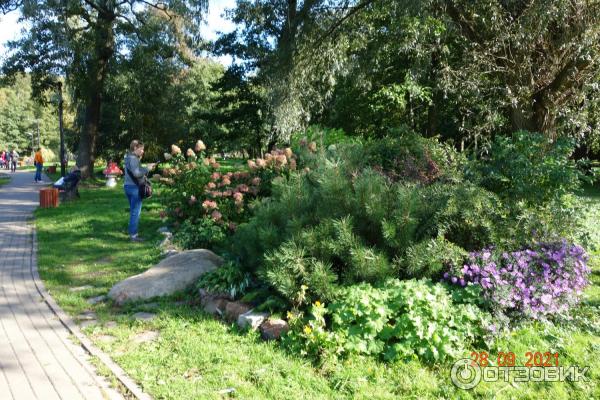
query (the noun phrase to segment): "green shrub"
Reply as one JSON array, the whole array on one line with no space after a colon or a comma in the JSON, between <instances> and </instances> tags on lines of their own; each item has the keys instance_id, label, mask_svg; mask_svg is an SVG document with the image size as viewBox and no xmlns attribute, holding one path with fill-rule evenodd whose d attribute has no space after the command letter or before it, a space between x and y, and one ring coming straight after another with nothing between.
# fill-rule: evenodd
<instances>
[{"instance_id":1,"label":"green shrub","mask_svg":"<svg viewBox=\"0 0 600 400\"><path fill-rule=\"evenodd\" d=\"M398 276L398 263L394 264L391 260L404 257L407 250L421 242L441 237L450 244L470 250L480 248L493 242L495 222L502 217L498 197L484 189L468 184L441 179L427 184L405 181L394 182L384 174L368 166L358 170L352 169L357 165L341 156L349 147L352 153L361 147L353 144L348 147L342 146L331 152L307 152L314 156L315 163L313 169L290 174L273 181L271 197L253 204L253 215L247 224L242 224L232 239L232 253L244 261L244 268L253 273L269 269L271 274L262 274L268 285L291 283L291 279L277 278L272 274L283 274L286 269L281 269L275 259L300 250L313 263L317 261L332 268L336 275L338 284L351 284L361 282L379 282L383 279ZM293 291L286 287L282 295L294 304L298 302L301 282ZM439 268L419 268L421 278L439 276ZM309 291L305 301L323 298L323 294ZM410 273L403 268L401 276L417 276L417 268ZM413 262L418 252L413 252L410 257ZM428 262L424 260L418 264L424 266ZM302 153L298 151L299 159L303 159ZM264 258L269 253L269 261Z\"/></svg>"},{"instance_id":2,"label":"green shrub","mask_svg":"<svg viewBox=\"0 0 600 400\"><path fill-rule=\"evenodd\" d=\"M408 248L404 257L398 261L410 277L420 277L441 278L444 272L448 270L451 266L461 265L468 254L464 249L448 241L441 236L436 238L422 241Z\"/></svg>"},{"instance_id":3,"label":"green shrub","mask_svg":"<svg viewBox=\"0 0 600 400\"><path fill-rule=\"evenodd\" d=\"M312 356L341 355L352 353L379 356L387 360L417 358L429 362L438 362L462 356L472 344L481 345L489 322L489 315L479 310L474 304L454 304L451 293L441 284L435 284L428 280L414 280L400 281L395 279L378 288L365 283L341 289L336 301L326 307L318 302L313 305L309 316L290 314L291 330L283 342L286 346Z\"/></svg>"},{"instance_id":4,"label":"green shrub","mask_svg":"<svg viewBox=\"0 0 600 400\"><path fill-rule=\"evenodd\" d=\"M223 244L225 237L230 236L237 228L240 223L247 221L250 215L250 203L257 198L270 196L272 181L282 176L287 176L297 168L296 157L290 148L273 150L265 155L265 159L248 160L248 166L235 171L224 172L214 158L205 156L203 143L199 140L196 145L197 153L190 149L183 154L178 146L172 146L171 154L165 154L171 165L163 170L162 177L156 177L166 185L161 197L166 209L166 215L173 223L175 227L181 227L182 231L177 238L184 247L189 248L189 246ZM213 240L210 235L216 235Z\"/></svg>"},{"instance_id":5,"label":"green shrub","mask_svg":"<svg viewBox=\"0 0 600 400\"><path fill-rule=\"evenodd\" d=\"M291 239L286 242L279 248L266 256L264 269L260 271L259 276L270 285L288 301L295 306L305 305L316 299L332 299L336 286L337 276L333 271L331 265L307 254L306 249Z\"/></svg>"},{"instance_id":6,"label":"green shrub","mask_svg":"<svg viewBox=\"0 0 600 400\"><path fill-rule=\"evenodd\" d=\"M553 141L549 138L541 134L524 131L519 131L510 136L496 136L489 151L489 155L479 162L477 166L481 181L481 185L496 193L508 202L515 202L524 201L529 205L537 205L546 204L578 189L583 175L574 161L570 159L575 147L575 143L571 138L561 137Z\"/></svg>"},{"instance_id":7,"label":"green shrub","mask_svg":"<svg viewBox=\"0 0 600 400\"><path fill-rule=\"evenodd\" d=\"M338 284L348 285L361 282L381 282L396 274L395 268L385 255L376 249L368 246L355 234L352 219L348 218L323 220L318 226L307 229L284 243L274 251L267 254L264 265L258 274L294 306L308 304L316 300L327 301L332 299L337 289Z\"/></svg>"},{"instance_id":8,"label":"green shrub","mask_svg":"<svg viewBox=\"0 0 600 400\"><path fill-rule=\"evenodd\" d=\"M227 237L227 229L222 225L216 223L213 219L209 218L192 219L190 218L181 223L175 233L173 238L175 243L185 249L193 249L202 248L211 249L214 251L218 251L223 248Z\"/></svg>"},{"instance_id":9,"label":"green shrub","mask_svg":"<svg viewBox=\"0 0 600 400\"><path fill-rule=\"evenodd\" d=\"M365 153L364 160L366 164L379 170L387 177L393 181L415 182L423 184L429 184L435 181L446 181L459 182L463 180L462 169L466 159L449 145L440 143L434 138L425 138L417 133L409 132L397 132L394 136L368 143L365 147Z\"/></svg>"},{"instance_id":10,"label":"green shrub","mask_svg":"<svg viewBox=\"0 0 600 400\"><path fill-rule=\"evenodd\" d=\"M586 239L581 236L582 213L572 194L580 188L582 180L586 179L576 162L570 158L575 148L575 141L562 137L553 141L541 134L522 131L517 131L510 137L499 136L494 139L488 155L474 164L478 183L498 195L505 204L506 216L496 227L497 232L495 244L512 249L538 241L552 241L560 237L578 241Z\"/></svg>"},{"instance_id":11,"label":"green shrub","mask_svg":"<svg viewBox=\"0 0 600 400\"><path fill-rule=\"evenodd\" d=\"M212 293L226 293L233 299L237 298L249 288L252 283L251 276L240 268L239 264L229 261L217 268L202 275L197 283L197 287L204 289Z\"/></svg>"}]
</instances>

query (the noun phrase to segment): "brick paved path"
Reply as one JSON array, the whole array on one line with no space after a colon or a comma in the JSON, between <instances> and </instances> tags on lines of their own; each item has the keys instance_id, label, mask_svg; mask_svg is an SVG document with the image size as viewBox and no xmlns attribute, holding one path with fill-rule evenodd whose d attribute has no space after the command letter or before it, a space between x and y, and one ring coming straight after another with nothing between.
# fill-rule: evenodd
<instances>
[{"instance_id":1,"label":"brick paved path","mask_svg":"<svg viewBox=\"0 0 600 400\"><path fill-rule=\"evenodd\" d=\"M31 216L39 200L38 190L45 185L33 184L34 172L16 172L9 184L0 186L0 400L57 399L113 399L119 397L102 379L96 376L84 350L69 340L69 333L42 298L32 278L32 268L37 268L33 252Z\"/></svg>"}]
</instances>

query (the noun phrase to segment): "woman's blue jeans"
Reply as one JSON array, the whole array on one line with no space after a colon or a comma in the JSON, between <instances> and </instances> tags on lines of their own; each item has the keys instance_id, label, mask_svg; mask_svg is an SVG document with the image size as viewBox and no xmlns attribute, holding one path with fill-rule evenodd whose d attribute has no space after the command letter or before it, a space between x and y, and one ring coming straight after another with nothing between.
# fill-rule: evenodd
<instances>
[{"instance_id":1,"label":"woman's blue jeans","mask_svg":"<svg viewBox=\"0 0 600 400\"><path fill-rule=\"evenodd\" d=\"M41 181L42 179L41 173L43 168L43 165L38 163L37 165L36 163L36 171L34 180L37 182L37 181Z\"/></svg>"},{"instance_id":2,"label":"woman's blue jeans","mask_svg":"<svg viewBox=\"0 0 600 400\"><path fill-rule=\"evenodd\" d=\"M125 193L129 201L130 209L130 217L128 229L129 235L133 236L137 234L142 205L142 200L139 195L139 189L137 186L129 185L124 185Z\"/></svg>"}]
</instances>

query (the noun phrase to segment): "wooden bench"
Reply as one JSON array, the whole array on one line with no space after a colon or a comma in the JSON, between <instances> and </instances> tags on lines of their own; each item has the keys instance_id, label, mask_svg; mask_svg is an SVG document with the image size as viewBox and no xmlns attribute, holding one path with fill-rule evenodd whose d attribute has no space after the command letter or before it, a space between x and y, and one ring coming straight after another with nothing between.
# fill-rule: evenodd
<instances>
[{"instance_id":1,"label":"wooden bench","mask_svg":"<svg viewBox=\"0 0 600 400\"><path fill-rule=\"evenodd\" d=\"M81 180L81 174L78 170L70 173L65 177L62 185L55 186L59 191L59 198L60 202L63 202L72 200L75 198L80 198L78 187Z\"/></svg>"}]
</instances>

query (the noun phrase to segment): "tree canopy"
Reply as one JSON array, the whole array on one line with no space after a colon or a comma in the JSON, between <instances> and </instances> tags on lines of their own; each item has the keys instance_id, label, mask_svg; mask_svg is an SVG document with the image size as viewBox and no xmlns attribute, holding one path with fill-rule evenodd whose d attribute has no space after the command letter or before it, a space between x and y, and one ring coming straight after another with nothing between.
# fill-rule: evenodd
<instances>
[{"instance_id":1,"label":"tree canopy","mask_svg":"<svg viewBox=\"0 0 600 400\"><path fill-rule=\"evenodd\" d=\"M599 3L583 0L484 1L444 0L403 1L393 0L240 0L225 14L235 25L235 31L222 34L211 44L201 37L199 27L207 8L207 1L31 1L1 0L0 11L20 10L29 27L25 37L8 45L12 51L1 69L5 79L27 73L31 80L31 95L44 100L59 78L67 81L77 135L69 140L81 166L89 169L96 157L118 158L128 141L136 137L146 141L154 157L165 144L201 137L215 149L257 154L279 143L288 143L293 135L313 124L344 130L348 136L381 137L408 128L424 135L452 139L458 148L484 149L493 137L524 129L540 132L551 138L573 136L589 150L599 150L598 116L600 43ZM205 57L209 53L232 56L231 66L223 67Z\"/></svg>"}]
</instances>

